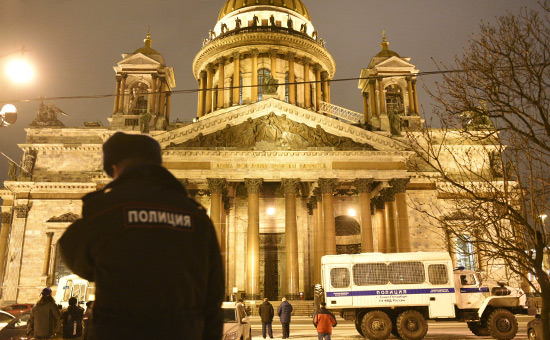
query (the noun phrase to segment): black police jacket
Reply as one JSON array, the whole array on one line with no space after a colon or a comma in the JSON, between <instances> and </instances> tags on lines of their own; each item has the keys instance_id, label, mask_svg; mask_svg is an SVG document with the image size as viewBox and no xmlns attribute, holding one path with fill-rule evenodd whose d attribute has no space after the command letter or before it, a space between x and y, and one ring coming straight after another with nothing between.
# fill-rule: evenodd
<instances>
[{"instance_id":1,"label":"black police jacket","mask_svg":"<svg viewBox=\"0 0 550 340\"><path fill-rule=\"evenodd\" d=\"M203 207L188 197L187 192L177 179L163 167L155 165L141 165L126 169L121 175L102 190L88 194L83 199L82 218L70 225L59 241L65 262L73 272L90 281L95 281L96 288L90 339L150 339L159 338L218 340L222 338L223 316L220 306L224 298L224 277L219 245L214 228Z\"/></svg>"}]
</instances>

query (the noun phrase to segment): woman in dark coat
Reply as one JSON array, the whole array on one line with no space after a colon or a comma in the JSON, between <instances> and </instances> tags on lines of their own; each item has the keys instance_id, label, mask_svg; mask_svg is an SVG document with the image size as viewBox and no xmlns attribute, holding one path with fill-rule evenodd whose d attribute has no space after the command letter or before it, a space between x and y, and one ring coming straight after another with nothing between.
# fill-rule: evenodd
<instances>
[{"instance_id":1,"label":"woman in dark coat","mask_svg":"<svg viewBox=\"0 0 550 340\"><path fill-rule=\"evenodd\" d=\"M282 302L280 305L278 309L278 316L280 317L280 321L282 325L282 329L283 333L282 339L286 339L289 338L289 327L291 320L291 314L293 309L292 305L288 302L286 298L282 297Z\"/></svg>"}]
</instances>

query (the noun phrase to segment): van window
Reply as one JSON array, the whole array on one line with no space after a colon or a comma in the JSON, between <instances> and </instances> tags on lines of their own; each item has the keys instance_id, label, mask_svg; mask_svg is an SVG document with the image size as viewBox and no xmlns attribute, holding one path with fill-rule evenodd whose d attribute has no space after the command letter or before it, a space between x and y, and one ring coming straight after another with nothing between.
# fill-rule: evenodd
<instances>
[{"instance_id":1,"label":"van window","mask_svg":"<svg viewBox=\"0 0 550 340\"><path fill-rule=\"evenodd\" d=\"M388 283L388 274L387 265L383 263L362 263L360 264L355 264L353 267L354 284L359 286L374 285L384 285Z\"/></svg>"},{"instance_id":2,"label":"van window","mask_svg":"<svg viewBox=\"0 0 550 340\"><path fill-rule=\"evenodd\" d=\"M71 296L72 287L73 285L73 281L68 279L64 287L61 287L65 290L64 291L63 301L68 301Z\"/></svg>"},{"instance_id":3,"label":"van window","mask_svg":"<svg viewBox=\"0 0 550 340\"><path fill-rule=\"evenodd\" d=\"M432 265L429 265L428 268L429 283L436 285L441 284L447 284L448 282L448 276L447 269L446 265L442 264L436 264Z\"/></svg>"},{"instance_id":4,"label":"van window","mask_svg":"<svg viewBox=\"0 0 550 340\"><path fill-rule=\"evenodd\" d=\"M392 284L419 284L425 282L425 270L423 264L420 262L395 262L389 264L389 279Z\"/></svg>"},{"instance_id":5,"label":"van window","mask_svg":"<svg viewBox=\"0 0 550 340\"><path fill-rule=\"evenodd\" d=\"M348 269L346 268L332 268L330 272L331 284L332 288L344 288L349 287L350 283L350 274Z\"/></svg>"}]
</instances>

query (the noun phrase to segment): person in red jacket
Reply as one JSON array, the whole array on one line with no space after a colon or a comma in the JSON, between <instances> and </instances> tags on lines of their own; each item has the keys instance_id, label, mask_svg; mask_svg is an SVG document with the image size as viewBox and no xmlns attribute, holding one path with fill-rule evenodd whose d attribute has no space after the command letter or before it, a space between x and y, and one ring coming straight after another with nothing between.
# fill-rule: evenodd
<instances>
[{"instance_id":1,"label":"person in red jacket","mask_svg":"<svg viewBox=\"0 0 550 340\"><path fill-rule=\"evenodd\" d=\"M321 308L316 312L313 318L313 324L316 326L318 335L318 340L331 340L332 328L337 326L337 322L335 316L330 311L326 309L326 303L321 301L320 306Z\"/></svg>"}]
</instances>

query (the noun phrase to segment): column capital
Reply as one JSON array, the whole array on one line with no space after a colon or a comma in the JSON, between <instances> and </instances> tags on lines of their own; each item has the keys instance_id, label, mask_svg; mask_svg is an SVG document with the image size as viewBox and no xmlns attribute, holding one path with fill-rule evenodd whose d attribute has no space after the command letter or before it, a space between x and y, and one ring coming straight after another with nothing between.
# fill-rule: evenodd
<instances>
[{"instance_id":1,"label":"column capital","mask_svg":"<svg viewBox=\"0 0 550 340\"><path fill-rule=\"evenodd\" d=\"M374 181L373 179L362 179L358 178L354 180L353 184L357 189L359 193L370 193L372 190L372 185Z\"/></svg>"},{"instance_id":2,"label":"column capital","mask_svg":"<svg viewBox=\"0 0 550 340\"><path fill-rule=\"evenodd\" d=\"M315 196L310 196L308 200L312 207L312 209L315 209L317 207L318 201L317 197Z\"/></svg>"},{"instance_id":3,"label":"column capital","mask_svg":"<svg viewBox=\"0 0 550 340\"><path fill-rule=\"evenodd\" d=\"M52 238L54 234L54 232L47 232L45 233L48 238Z\"/></svg>"},{"instance_id":4,"label":"column capital","mask_svg":"<svg viewBox=\"0 0 550 340\"><path fill-rule=\"evenodd\" d=\"M231 55L235 61L236 60L239 59L240 61L241 53L239 52L233 52Z\"/></svg>"},{"instance_id":5,"label":"column capital","mask_svg":"<svg viewBox=\"0 0 550 340\"><path fill-rule=\"evenodd\" d=\"M227 183L225 178L207 178L207 181L210 192L216 194L223 194L225 188Z\"/></svg>"},{"instance_id":6,"label":"column capital","mask_svg":"<svg viewBox=\"0 0 550 340\"><path fill-rule=\"evenodd\" d=\"M118 74L117 76L116 74L116 81L119 82L122 80L122 76Z\"/></svg>"},{"instance_id":7,"label":"column capital","mask_svg":"<svg viewBox=\"0 0 550 340\"><path fill-rule=\"evenodd\" d=\"M413 78L412 76L406 76L405 78L407 82L412 82Z\"/></svg>"},{"instance_id":8,"label":"column capital","mask_svg":"<svg viewBox=\"0 0 550 340\"><path fill-rule=\"evenodd\" d=\"M285 59L290 60L288 61L293 61L296 57L296 53L294 52L289 52L285 54Z\"/></svg>"},{"instance_id":9,"label":"column capital","mask_svg":"<svg viewBox=\"0 0 550 340\"><path fill-rule=\"evenodd\" d=\"M300 179L288 178L283 178L281 181L281 185L283 186L285 195L286 194L296 194L300 181Z\"/></svg>"},{"instance_id":10,"label":"column capital","mask_svg":"<svg viewBox=\"0 0 550 340\"><path fill-rule=\"evenodd\" d=\"M1 222L2 224L6 224L10 223L11 218L11 214L7 212L3 212L0 214L1 218Z\"/></svg>"},{"instance_id":11,"label":"column capital","mask_svg":"<svg viewBox=\"0 0 550 340\"><path fill-rule=\"evenodd\" d=\"M220 57L216 59L215 62L217 64L225 64L225 63L227 59L228 58L222 57Z\"/></svg>"},{"instance_id":12,"label":"column capital","mask_svg":"<svg viewBox=\"0 0 550 340\"><path fill-rule=\"evenodd\" d=\"M121 72L121 76L124 80L125 79L128 77L128 74L124 72L122 74Z\"/></svg>"},{"instance_id":13,"label":"column capital","mask_svg":"<svg viewBox=\"0 0 550 340\"><path fill-rule=\"evenodd\" d=\"M320 189L323 194L328 193L332 194L334 190L337 185L337 179L335 178L321 178L318 180L318 184Z\"/></svg>"},{"instance_id":14,"label":"column capital","mask_svg":"<svg viewBox=\"0 0 550 340\"><path fill-rule=\"evenodd\" d=\"M252 193L259 193L261 189L263 183L263 179L261 178L247 178L249 179L245 179L245 185L249 194Z\"/></svg>"},{"instance_id":15,"label":"column capital","mask_svg":"<svg viewBox=\"0 0 550 340\"><path fill-rule=\"evenodd\" d=\"M374 197L376 198L371 199L371 203L374 207L375 209L380 210L381 210L385 208L384 201L381 196Z\"/></svg>"},{"instance_id":16,"label":"column capital","mask_svg":"<svg viewBox=\"0 0 550 340\"><path fill-rule=\"evenodd\" d=\"M29 206L23 205L19 206L16 206L14 209L16 213L16 217L19 218L26 218L28 214L29 208L30 210Z\"/></svg>"},{"instance_id":17,"label":"column capital","mask_svg":"<svg viewBox=\"0 0 550 340\"><path fill-rule=\"evenodd\" d=\"M206 78L207 74L208 73L204 70L200 71L199 77L202 78Z\"/></svg>"},{"instance_id":18,"label":"column capital","mask_svg":"<svg viewBox=\"0 0 550 340\"><path fill-rule=\"evenodd\" d=\"M305 65L311 65L312 61L313 60L309 57L304 57L303 56L302 61L304 64Z\"/></svg>"},{"instance_id":19,"label":"column capital","mask_svg":"<svg viewBox=\"0 0 550 340\"><path fill-rule=\"evenodd\" d=\"M398 179L393 179L389 181L389 183L392 187L394 189L395 193L402 193L406 192L406 188L408 183L410 182L410 178L396 178Z\"/></svg>"},{"instance_id":20,"label":"column capital","mask_svg":"<svg viewBox=\"0 0 550 340\"><path fill-rule=\"evenodd\" d=\"M257 49L252 49L249 51L252 56L254 57L258 57L258 56L260 53L261 52Z\"/></svg>"},{"instance_id":21,"label":"column capital","mask_svg":"<svg viewBox=\"0 0 550 340\"><path fill-rule=\"evenodd\" d=\"M211 72L212 71L215 69L215 65L212 63L208 63L205 68L206 68L206 70Z\"/></svg>"},{"instance_id":22,"label":"column capital","mask_svg":"<svg viewBox=\"0 0 550 340\"><path fill-rule=\"evenodd\" d=\"M155 79L159 78L159 75L155 73L152 73L151 76L154 80Z\"/></svg>"},{"instance_id":23,"label":"column capital","mask_svg":"<svg viewBox=\"0 0 550 340\"><path fill-rule=\"evenodd\" d=\"M320 64L316 63L313 65L313 69L315 72L319 72L323 70L322 66Z\"/></svg>"},{"instance_id":24,"label":"column capital","mask_svg":"<svg viewBox=\"0 0 550 340\"><path fill-rule=\"evenodd\" d=\"M321 74L322 79L326 80L328 78L329 74L327 71L322 71Z\"/></svg>"},{"instance_id":25,"label":"column capital","mask_svg":"<svg viewBox=\"0 0 550 340\"><path fill-rule=\"evenodd\" d=\"M395 192L394 188L388 187L383 189L380 191L382 199L384 202L394 202L395 200Z\"/></svg>"},{"instance_id":26,"label":"column capital","mask_svg":"<svg viewBox=\"0 0 550 340\"><path fill-rule=\"evenodd\" d=\"M320 188L318 187L317 187L313 189L313 194L315 197L317 202L322 202L322 193Z\"/></svg>"},{"instance_id":27,"label":"column capital","mask_svg":"<svg viewBox=\"0 0 550 340\"><path fill-rule=\"evenodd\" d=\"M270 58L274 58L277 57L278 53L278 50L276 49L271 49L268 51L268 55Z\"/></svg>"}]
</instances>

